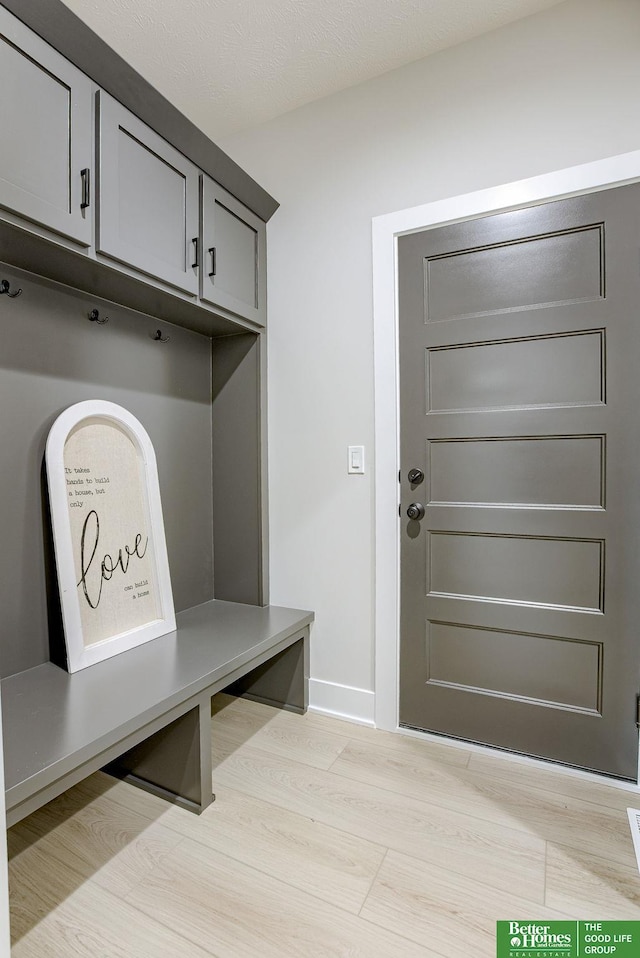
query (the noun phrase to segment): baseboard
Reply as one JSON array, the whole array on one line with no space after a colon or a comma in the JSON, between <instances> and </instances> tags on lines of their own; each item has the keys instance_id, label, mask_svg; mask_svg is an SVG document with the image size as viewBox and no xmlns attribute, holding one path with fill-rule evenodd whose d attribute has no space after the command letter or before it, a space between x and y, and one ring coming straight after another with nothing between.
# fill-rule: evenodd
<instances>
[{"instance_id":1,"label":"baseboard","mask_svg":"<svg viewBox=\"0 0 640 958\"><path fill-rule=\"evenodd\" d=\"M374 709L375 695L373 691L326 682L314 679L309 679L309 709L353 722L374 727Z\"/></svg>"},{"instance_id":2,"label":"baseboard","mask_svg":"<svg viewBox=\"0 0 640 958\"><path fill-rule=\"evenodd\" d=\"M298 714L304 714L305 708L283 702L279 700L272 699L265 696L257 695L250 692L245 692L238 695L239 697L255 702Z\"/></svg>"}]
</instances>

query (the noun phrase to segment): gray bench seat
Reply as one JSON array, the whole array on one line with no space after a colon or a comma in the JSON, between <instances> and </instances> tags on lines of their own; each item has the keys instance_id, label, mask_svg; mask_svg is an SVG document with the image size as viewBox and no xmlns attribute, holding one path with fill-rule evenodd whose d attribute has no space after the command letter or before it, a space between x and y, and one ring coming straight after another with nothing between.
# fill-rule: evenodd
<instances>
[{"instance_id":1,"label":"gray bench seat","mask_svg":"<svg viewBox=\"0 0 640 958\"><path fill-rule=\"evenodd\" d=\"M263 608L213 600L177 615L177 631L70 675L50 662L4 679L1 684L3 723L7 825L12 825L100 767L194 811L202 811L212 800L210 699L214 693L236 682L235 691L303 712L308 702L308 642L312 613L273 606Z\"/></svg>"}]
</instances>

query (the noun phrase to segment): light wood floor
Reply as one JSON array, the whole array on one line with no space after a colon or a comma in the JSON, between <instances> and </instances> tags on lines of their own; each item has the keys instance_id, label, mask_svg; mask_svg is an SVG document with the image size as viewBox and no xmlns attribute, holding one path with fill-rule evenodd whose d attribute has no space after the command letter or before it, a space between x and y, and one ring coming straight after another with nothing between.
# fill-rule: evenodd
<instances>
[{"instance_id":1,"label":"light wood floor","mask_svg":"<svg viewBox=\"0 0 640 958\"><path fill-rule=\"evenodd\" d=\"M385 733L310 713L303 717L220 695L214 701L214 803L200 818L99 773L9 830L13 958L116 958L343 958L457 958L462 955L494 957L496 919L640 919L640 884L625 809L640 804L635 794L559 772L536 769L517 761Z\"/></svg>"}]
</instances>

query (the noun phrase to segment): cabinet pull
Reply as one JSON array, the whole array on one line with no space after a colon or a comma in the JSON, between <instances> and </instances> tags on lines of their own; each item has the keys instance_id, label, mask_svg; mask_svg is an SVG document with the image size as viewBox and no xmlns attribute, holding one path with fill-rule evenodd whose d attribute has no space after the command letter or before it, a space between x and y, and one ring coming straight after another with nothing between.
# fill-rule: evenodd
<instances>
[{"instance_id":1,"label":"cabinet pull","mask_svg":"<svg viewBox=\"0 0 640 958\"><path fill-rule=\"evenodd\" d=\"M82 186L81 209L87 209L90 205L90 168L86 168L81 171L82 182Z\"/></svg>"},{"instance_id":2,"label":"cabinet pull","mask_svg":"<svg viewBox=\"0 0 640 958\"><path fill-rule=\"evenodd\" d=\"M212 247L207 250L211 255L211 272L208 273L209 277L214 277L216 274L216 247Z\"/></svg>"},{"instance_id":3,"label":"cabinet pull","mask_svg":"<svg viewBox=\"0 0 640 958\"><path fill-rule=\"evenodd\" d=\"M192 264L192 268L199 268L199 242L197 237L192 239L192 242L194 246L194 261Z\"/></svg>"}]
</instances>

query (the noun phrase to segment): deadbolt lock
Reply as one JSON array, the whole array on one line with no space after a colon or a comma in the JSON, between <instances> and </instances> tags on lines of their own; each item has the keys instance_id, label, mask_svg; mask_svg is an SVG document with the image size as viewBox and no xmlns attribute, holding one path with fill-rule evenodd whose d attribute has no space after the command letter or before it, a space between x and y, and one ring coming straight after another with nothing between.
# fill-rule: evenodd
<instances>
[{"instance_id":1,"label":"deadbolt lock","mask_svg":"<svg viewBox=\"0 0 640 958\"><path fill-rule=\"evenodd\" d=\"M409 519L414 520L420 520L424 517L425 513L425 507L420 503L414 502L408 506L407 511L407 515Z\"/></svg>"},{"instance_id":2,"label":"deadbolt lock","mask_svg":"<svg viewBox=\"0 0 640 958\"><path fill-rule=\"evenodd\" d=\"M412 485L416 485L421 484L424 480L424 472L417 468L412 468L408 474L408 480Z\"/></svg>"}]
</instances>

